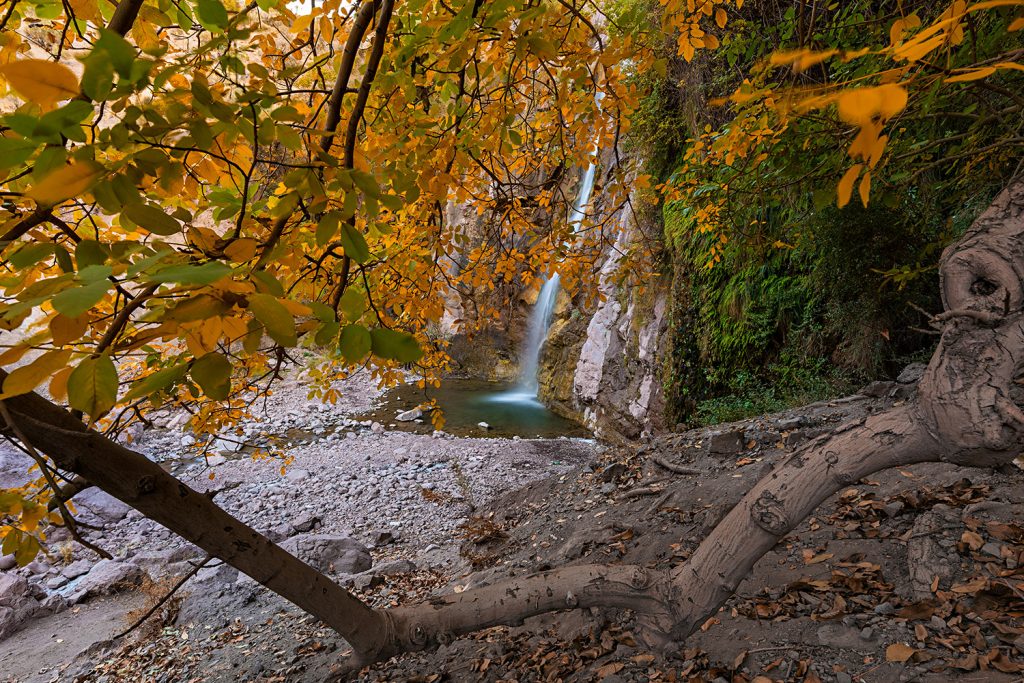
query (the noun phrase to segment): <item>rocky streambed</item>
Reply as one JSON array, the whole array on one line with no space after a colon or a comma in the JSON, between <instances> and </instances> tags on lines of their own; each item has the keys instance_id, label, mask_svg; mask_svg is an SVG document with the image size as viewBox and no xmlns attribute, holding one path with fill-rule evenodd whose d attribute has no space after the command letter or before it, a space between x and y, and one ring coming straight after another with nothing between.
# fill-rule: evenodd
<instances>
[{"instance_id":1,"label":"rocky streambed","mask_svg":"<svg viewBox=\"0 0 1024 683\"><path fill-rule=\"evenodd\" d=\"M379 584L385 576L466 566L459 554L460 526L484 502L535 479L562 474L593 460L601 449L594 441L579 439L457 438L443 432L420 434L394 430L382 422L355 419L373 408L380 394L369 380L357 376L338 386L342 398L334 405L308 399L301 375L282 383L263 409L197 456L194 437L182 433L183 415L157 414L152 429L136 429L130 436L133 448L160 462L194 489L213 493L222 507L345 584L361 590ZM81 520L91 526L84 535L114 556L107 561L72 543L64 531L55 528L48 536L48 553L20 570L10 555L0 560L0 680L35 681L63 680L60 669L93 643L101 643L125 628L140 607L205 558L197 548L102 492L91 488L74 499ZM229 566L212 564L199 570L183 591L204 616L221 623L238 613L239 605L268 598L258 586ZM0 451L0 483L8 487L23 482L31 461L8 445ZM254 459L243 445L270 442L287 456Z\"/></svg>"}]
</instances>

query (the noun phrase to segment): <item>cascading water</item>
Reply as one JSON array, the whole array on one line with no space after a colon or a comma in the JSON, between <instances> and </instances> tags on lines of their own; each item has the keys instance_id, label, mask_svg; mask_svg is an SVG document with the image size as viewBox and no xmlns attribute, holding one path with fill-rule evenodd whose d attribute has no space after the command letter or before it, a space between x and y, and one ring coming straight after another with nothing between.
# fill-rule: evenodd
<instances>
[{"instance_id":1,"label":"cascading water","mask_svg":"<svg viewBox=\"0 0 1024 683\"><path fill-rule=\"evenodd\" d=\"M538 392L538 372L541 349L546 340L560 287L560 279L558 273L554 271L543 284L528 323L520 370L520 377L517 390L514 394L535 399ZM593 190L596 172L595 164L591 163L584 174L569 217L569 223L575 231L582 221Z\"/></svg>"}]
</instances>

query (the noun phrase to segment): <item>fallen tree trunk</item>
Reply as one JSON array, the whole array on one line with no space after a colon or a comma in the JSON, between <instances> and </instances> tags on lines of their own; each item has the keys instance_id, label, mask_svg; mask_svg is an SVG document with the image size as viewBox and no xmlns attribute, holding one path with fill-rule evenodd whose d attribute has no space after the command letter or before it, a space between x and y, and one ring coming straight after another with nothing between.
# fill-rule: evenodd
<instances>
[{"instance_id":1,"label":"fallen tree trunk","mask_svg":"<svg viewBox=\"0 0 1024 683\"><path fill-rule=\"evenodd\" d=\"M941 260L942 293L946 312L936 318L944 332L920 385L916 401L846 425L801 447L755 485L700 544L687 562L668 573L627 565L583 565L548 571L391 610L374 610L174 478L142 456L93 432L63 409L33 393L6 400L16 423L34 447L48 454L60 468L79 475L217 557L224 560L338 630L355 649L354 667L403 652L444 644L455 637L498 624L516 624L533 615L564 609L598 606L629 608L639 613L647 645L660 649L675 647L722 606L757 561L829 496L875 471L922 462L944 462L973 466L995 466L1012 462L1024 443L1024 415L1014 400L1015 380L1024 366L1024 180L1011 184L959 242L946 249Z\"/></svg>"}]
</instances>

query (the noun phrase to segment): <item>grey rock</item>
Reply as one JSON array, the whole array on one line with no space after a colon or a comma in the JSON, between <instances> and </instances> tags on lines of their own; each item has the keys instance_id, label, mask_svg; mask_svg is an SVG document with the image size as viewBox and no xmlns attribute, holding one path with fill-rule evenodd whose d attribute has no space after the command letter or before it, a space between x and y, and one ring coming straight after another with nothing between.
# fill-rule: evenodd
<instances>
[{"instance_id":1,"label":"grey rock","mask_svg":"<svg viewBox=\"0 0 1024 683\"><path fill-rule=\"evenodd\" d=\"M419 407L399 413L396 417L396 421L403 422L410 422L423 417L423 412Z\"/></svg>"},{"instance_id":2,"label":"grey rock","mask_svg":"<svg viewBox=\"0 0 1024 683\"><path fill-rule=\"evenodd\" d=\"M46 573L50 569L49 565L44 562L36 560L31 562L27 565L27 569L34 575L41 575Z\"/></svg>"},{"instance_id":3,"label":"grey rock","mask_svg":"<svg viewBox=\"0 0 1024 683\"><path fill-rule=\"evenodd\" d=\"M12 633L25 621L41 611L41 605L32 595L32 587L25 578L15 574L2 574L0 578L0 641Z\"/></svg>"},{"instance_id":4,"label":"grey rock","mask_svg":"<svg viewBox=\"0 0 1024 683\"><path fill-rule=\"evenodd\" d=\"M797 416L795 417L780 419L775 423L778 429L784 431L791 431L805 426L806 420L801 416Z\"/></svg>"},{"instance_id":5,"label":"grey rock","mask_svg":"<svg viewBox=\"0 0 1024 683\"><path fill-rule=\"evenodd\" d=\"M322 571L332 571L336 573L356 574L370 569L372 565L371 557L368 549L356 540L347 536L316 534L302 534L288 539L281 544L282 548Z\"/></svg>"},{"instance_id":6,"label":"grey rock","mask_svg":"<svg viewBox=\"0 0 1024 683\"><path fill-rule=\"evenodd\" d=\"M873 610L875 614L882 615L890 615L895 613L895 607L891 603L887 602L882 602L876 606Z\"/></svg>"},{"instance_id":7,"label":"grey rock","mask_svg":"<svg viewBox=\"0 0 1024 683\"><path fill-rule=\"evenodd\" d=\"M236 582L239 576L238 570L231 566L223 563L216 566L202 568L197 573L195 578L197 583L211 582L217 584L232 584Z\"/></svg>"},{"instance_id":8,"label":"grey rock","mask_svg":"<svg viewBox=\"0 0 1024 683\"><path fill-rule=\"evenodd\" d=\"M477 423L477 426L481 428L481 429L488 430L492 427L486 422L480 421L482 422Z\"/></svg>"},{"instance_id":9,"label":"grey rock","mask_svg":"<svg viewBox=\"0 0 1024 683\"><path fill-rule=\"evenodd\" d=\"M606 482L611 482L616 480L626 473L628 469L626 465L622 463L615 463L602 470L600 477L601 481Z\"/></svg>"},{"instance_id":10,"label":"grey rock","mask_svg":"<svg viewBox=\"0 0 1024 683\"><path fill-rule=\"evenodd\" d=\"M415 563L406 559L398 559L376 565L371 571L376 574L383 576L390 576L400 574L408 573L416 571L417 567Z\"/></svg>"},{"instance_id":11,"label":"grey rock","mask_svg":"<svg viewBox=\"0 0 1024 683\"><path fill-rule=\"evenodd\" d=\"M885 505L885 511L888 517L894 517L898 515L905 507L903 501L893 501Z\"/></svg>"},{"instance_id":12,"label":"grey rock","mask_svg":"<svg viewBox=\"0 0 1024 683\"><path fill-rule=\"evenodd\" d=\"M91 570L93 563L84 559L79 559L74 561L70 564L62 568L60 572L66 579L74 579L87 573Z\"/></svg>"},{"instance_id":13,"label":"grey rock","mask_svg":"<svg viewBox=\"0 0 1024 683\"><path fill-rule=\"evenodd\" d=\"M710 432L706 437L709 445L711 455L735 455L745 451L744 434L742 430L732 429L734 430L727 430Z\"/></svg>"},{"instance_id":14,"label":"grey rock","mask_svg":"<svg viewBox=\"0 0 1024 683\"><path fill-rule=\"evenodd\" d=\"M987 554L996 558L1001 558L1001 547L999 544L992 542L987 542L982 546L981 551Z\"/></svg>"},{"instance_id":15,"label":"grey rock","mask_svg":"<svg viewBox=\"0 0 1024 683\"><path fill-rule=\"evenodd\" d=\"M292 525L297 532L302 533L310 532L323 526L322 521L319 517L313 514L307 514L300 517L293 522Z\"/></svg>"},{"instance_id":16,"label":"grey rock","mask_svg":"<svg viewBox=\"0 0 1024 683\"><path fill-rule=\"evenodd\" d=\"M372 547L378 548L395 543L397 539L391 531L385 530L378 530L370 532L370 538L372 543Z\"/></svg>"},{"instance_id":17,"label":"grey rock","mask_svg":"<svg viewBox=\"0 0 1024 683\"><path fill-rule=\"evenodd\" d=\"M859 650L871 647L871 643L863 638L860 630L837 623L832 623L820 627L817 632L817 637L820 644L829 647Z\"/></svg>"},{"instance_id":18,"label":"grey rock","mask_svg":"<svg viewBox=\"0 0 1024 683\"><path fill-rule=\"evenodd\" d=\"M309 477L309 473L307 470L299 469L286 470L285 478L292 483L298 483L304 481Z\"/></svg>"},{"instance_id":19,"label":"grey rock","mask_svg":"<svg viewBox=\"0 0 1024 683\"><path fill-rule=\"evenodd\" d=\"M6 571L14 568L17 564L14 554L0 556L0 571Z\"/></svg>"},{"instance_id":20,"label":"grey rock","mask_svg":"<svg viewBox=\"0 0 1024 683\"><path fill-rule=\"evenodd\" d=\"M109 594L129 588L140 583L144 575L143 571L137 564L104 559L97 563L89 573L70 582L60 589L60 593L75 603L92 596Z\"/></svg>"},{"instance_id":21,"label":"grey rock","mask_svg":"<svg viewBox=\"0 0 1024 683\"><path fill-rule=\"evenodd\" d=\"M212 455L206 455L206 464L212 467L221 465L228 461L225 456L218 454Z\"/></svg>"},{"instance_id":22,"label":"grey rock","mask_svg":"<svg viewBox=\"0 0 1024 683\"><path fill-rule=\"evenodd\" d=\"M117 522L125 518L131 508L109 494L94 486L90 488L86 488L82 493L75 497L75 507L86 510L106 522Z\"/></svg>"},{"instance_id":23,"label":"grey rock","mask_svg":"<svg viewBox=\"0 0 1024 683\"><path fill-rule=\"evenodd\" d=\"M199 549L191 545L185 545L165 550L139 553L132 557L131 562L143 568L152 575L165 575L168 567L198 557L200 553Z\"/></svg>"},{"instance_id":24,"label":"grey rock","mask_svg":"<svg viewBox=\"0 0 1024 683\"><path fill-rule=\"evenodd\" d=\"M383 576L371 572L359 574L350 578L351 586L357 590L366 590L377 586L383 584L385 580Z\"/></svg>"},{"instance_id":25,"label":"grey rock","mask_svg":"<svg viewBox=\"0 0 1024 683\"><path fill-rule=\"evenodd\" d=\"M898 376L896 381L901 384L913 384L917 382L922 378L927 366L922 363L910 363L904 368Z\"/></svg>"},{"instance_id":26,"label":"grey rock","mask_svg":"<svg viewBox=\"0 0 1024 683\"><path fill-rule=\"evenodd\" d=\"M865 396L876 398L882 398L890 395L896 387L895 382L881 381L875 381L862 388L858 393Z\"/></svg>"},{"instance_id":27,"label":"grey rock","mask_svg":"<svg viewBox=\"0 0 1024 683\"><path fill-rule=\"evenodd\" d=\"M5 606L10 607L29 594L29 585L26 579L16 574L5 574L0 576L0 606Z\"/></svg>"},{"instance_id":28,"label":"grey rock","mask_svg":"<svg viewBox=\"0 0 1024 683\"><path fill-rule=\"evenodd\" d=\"M56 590L66 584L69 581L66 577L59 575L52 577L45 582L46 587L52 590Z\"/></svg>"}]
</instances>

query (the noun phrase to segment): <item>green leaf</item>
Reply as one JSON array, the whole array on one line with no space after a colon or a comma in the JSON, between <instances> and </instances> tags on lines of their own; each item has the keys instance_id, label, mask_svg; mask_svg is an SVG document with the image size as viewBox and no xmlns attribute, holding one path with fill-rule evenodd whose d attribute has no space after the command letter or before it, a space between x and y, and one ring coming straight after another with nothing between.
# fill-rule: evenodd
<instances>
[{"instance_id":1,"label":"green leaf","mask_svg":"<svg viewBox=\"0 0 1024 683\"><path fill-rule=\"evenodd\" d=\"M361 292L355 289L350 287L345 292L341 298L339 304L339 308L346 318L350 321L354 322L359 320L365 311L365 299Z\"/></svg>"},{"instance_id":2,"label":"green leaf","mask_svg":"<svg viewBox=\"0 0 1024 683\"><path fill-rule=\"evenodd\" d=\"M342 331L339 340L339 349L343 358L350 362L357 362L361 360L370 352L372 345L372 341L370 333L366 328L360 325L350 324L345 327Z\"/></svg>"},{"instance_id":3,"label":"green leaf","mask_svg":"<svg viewBox=\"0 0 1024 683\"><path fill-rule=\"evenodd\" d=\"M171 367L163 369L135 382L122 399L126 403L141 397L150 395L171 385L183 377L188 368L186 362Z\"/></svg>"},{"instance_id":4,"label":"green leaf","mask_svg":"<svg viewBox=\"0 0 1024 683\"><path fill-rule=\"evenodd\" d=\"M263 270L255 270L252 274L258 289L262 292L271 294L279 297L284 296L284 287L276 277L267 271Z\"/></svg>"},{"instance_id":5,"label":"green leaf","mask_svg":"<svg viewBox=\"0 0 1024 683\"><path fill-rule=\"evenodd\" d=\"M337 235L340 223L340 215L336 212L329 212L322 217L317 226L315 236L317 245L321 246L325 245L329 242Z\"/></svg>"},{"instance_id":6,"label":"green leaf","mask_svg":"<svg viewBox=\"0 0 1024 683\"><path fill-rule=\"evenodd\" d=\"M403 332L382 328L376 328L370 332L372 343L371 347L374 354L379 357L398 361L402 363L410 363L422 358L423 352L418 343L413 336Z\"/></svg>"},{"instance_id":7,"label":"green leaf","mask_svg":"<svg viewBox=\"0 0 1024 683\"><path fill-rule=\"evenodd\" d=\"M99 29L100 36L94 45L92 54L102 53L109 61L120 76L127 78L131 78L132 66L137 54L135 48L124 38L115 32L104 28Z\"/></svg>"},{"instance_id":8,"label":"green leaf","mask_svg":"<svg viewBox=\"0 0 1024 683\"><path fill-rule=\"evenodd\" d=\"M21 248L9 258L9 262L15 269L23 269L28 267L34 265L48 256L54 253L54 244L50 243L31 243Z\"/></svg>"},{"instance_id":9,"label":"green leaf","mask_svg":"<svg viewBox=\"0 0 1024 683\"><path fill-rule=\"evenodd\" d=\"M101 300L113 283L103 279L85 285L72 287L64 290L53 297L52 304L56 311L70 318L76 318L86 312Z\"/></svg>"},{"instance_id":10,"label":"green leaf","mask_svg":"<svg viewBox=\"0 0 1024 683\"><path fill-rule=\"evenodd\" d=\"M55 249L55 255L57 263L64 273L70 273L74 271L74 263L68 251L63 247L58 245Z\"/></svg>"},{"instance_id":11,"label":"green leaf","mask_svg":"<svg viewBox=\"0 0 1024 683\"><path fill-rule=\"evenodd\" d=\"M370 255L368 246L362 234L352 225L345 223L342 227L340 239L346 254L353 260L360 264L362 264L369 260Z\"/></svg>"},{"instance_id":12,"label":"green leaf","mask_svg":"<svg viewBox=\"0 0 1024 683\"><path fill-rule=\"evenodd\" d=\"M79 270L91 265L103 264L109 255L105 246L98 241L85 239L79 242L75 249L75 256Z\"/></svg>"},{"instance_id":13,"label":"green leaf","mask_svg":"<svg viewBox=\"0 0 1024 683\"><path fill-rule=\"evenodd\" d=\"M23 532L16 528L10 528L4 539L2 545L0 545L0 554L5 555L11 555L15 553L20 543Z\"/></svg>"},{"instance_id":14,"label":"green leaf","mask_svg":"<svg viewBox=\"0 0 1024 683\"><path fill-rule=\"evenodd\" d=\"M214 33L214 28L221 31L227 27L229 22L229 18L226 10L223 4L217 0L198 0L197 6L199 22L207 29Z\"/></svg>"},{"instance_id":15,"label":"green leaf","mask_svg":"<svg viewBox=\"0 0 1024 683\"><path fill-rule=\"evenodd\" d=\"M306 303L312 310L317 319L323 322L336 322L336 316L334 310L321 302L312 301Z\"/></svg>"},{"instance_id":16,"label":"green leaf","mask_svg":"<svg viewBox=\"0 0 1024 683\"><path fill-rule=\"evenodd\" d=\"M368 196L378 200L383 196L374 176L368 173L352 170L351 175L352 179L357 187L361 190Z\"/></svg>"},{"instance_id":17,"label":"green leaf","mask_svg":"<svg viewBox=\"0 0 1024 683\"><path fill-rule=\"evenodd\" d=\"M127 218L136 225L152 233L164 236L169 236L177 234L181 231L181 224L175 219L156 206L140 202L127 205L123 209L121 215Z\"/></svg>"},{"instance_id":18,"label":"green leaf","mask_svg":"<svg viewBox=\"0 0 1024 683\"><path fill-rule=\"evenodd\" d=\"M317 346L324 347L332 343L337 336L340 329L340 323L333 321L329 321L323 323L317 331L314 340Z\"/></svg>"},{"instance_id":19,"label":"green leaf","mask_svg":"<svg viewBox=\"0 0 1024 683\"><path fill-rule=\"evenodd\" d=\"M249 308L257 320L263 324L267 333L274 341L283 346L288 347L297 345L297 335L294 318L284 305L276 298L267 294L254 294L249 296Z\"/></svg>"},{"instance_id":20,"label":"green leaf","mask_svg":"<svg viewBox=\"0 0 1024 683\"><path fill-rule=\"evenodd\" d=\"M6 137L0 137L0 170L12 168L21 164L30 158L37 146L36 142L24 138Z\"/></svg>"},{"instance_id":21,"label":"green leaf","mask_svg":"<svg viewBox=\"0 0 1024 683\"><path fill-rule=\"evenodd\" d=\"M148 277L150 282L164 283L171 282L189 285L204 285L211 284L229 275L232 271L231 267L218 261L210 261L200 265L187 264L172 266L163 269Z\"/></svg>"},{"instance_id":22,"label":"green leaf","mask_svg":"<svg viewBox=\"0 0 1024 683\"><path fill-rule=\"evenodd\" d=\"M214 400L226 400L230 394L232 367L230 361L224 356L217 352L210 352L195 361L192 365L189 374L202 389L206 396Z\"/></svg>"},{"instance_id":23,"label":"green leaf","mask_svg":"<svg viewBox=\"0 0 1024 683\"><path fill-rule=\"evenodd\" d=\"M107 100L113 90L114 66L100 54L94 52L84 60L85 66L81 82L82 91L93 101L101 102Z\"/></svg>"},{"instance_id":24,"label":"green leaf","mask_svg":"<svg viewBox=\"0 0 1024 683\"><path fill-rule=\"evenodd\" d=\"M71 407L86 413L94 420L106 413L115 405L117 399L118 381L117 371L109 356L102 355L84 359L71 373L68 379L68 400Z\"/></svg>"}]
</instances>

